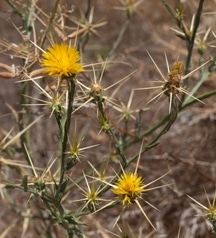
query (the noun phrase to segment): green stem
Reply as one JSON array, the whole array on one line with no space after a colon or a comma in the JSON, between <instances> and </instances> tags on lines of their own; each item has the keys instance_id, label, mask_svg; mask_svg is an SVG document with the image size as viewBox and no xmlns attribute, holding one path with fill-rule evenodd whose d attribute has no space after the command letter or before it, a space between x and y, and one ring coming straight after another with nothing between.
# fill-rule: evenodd
<instances>
[{"instance_id":1,"label":"green stem","mask_svg":"<svg viewBox=\"0 0 216 238\"><path fill-rule=\"evenodd\" d=\"M185 74L186 74L190 72L191 64L192 55L194 46L195 39L196 35L200 22L200 20L202 12L204 1L205 0L200 0L199 4L195 18L194 22L194 26L193 30L192 35L188 40L188 54L186 64L186 69ZM187 81L186 82L187 84Z\"/></svg>"},{"instance_id":2,"label":"green stem","mask_svg":"<svg viewBox=\"0 0 216 238\"><path fill-rule=\"evenodd\" d=\"M51 26L52 26L53 21L55 17L55 15L57 11L58 6L60 2L60 0L56 0L55 4L52 10L51 16L50 17L48 25L45 32L44 33L44 34L41 41L41 46L42 48L44 44L46 39Z\"/></svg>"},{"instance_id":3,"label":"green stem","mask_svg":"<svg viewBox=\"0 0 216 238\"><path fill-rule=\"evenodd\" d=\"M17 6L18 5L16 5L14 0L6 0L6 1L12 8L20 17L23 21L25 17L23 13Z\"/></svg>"},{"instance_id":4,"label":"green stem","mask_svg":"<svg viewBox=\"0 0 216 238\"><path fill-rule=\"evenodd\" d=\"M130 147L134 144L142 140L146 137L150 135L156 130L166 123L168 121L169 121L171 115L169 114L168 114L158 121L152 126L145 131L136 138L129 142L125 145L125 148L129 148Z\"/></svg>"},{"instance_id":5,"label":"green stem","mask_svg":"<svg viewBox=\"0 0 216 238\"><path fill-rule=\"evenodd\" d=\"M112 47L112 48L109 52L107 56L108 59L113 55L120 43L127 28L130 22L130 18L128 18L124 23L122 27L121 31L120 31L118 36Z\"/></svg>"},{"instance_id":6,"label":"green stem","mask_svg":"<svg viewBox=\"0 0 216 238\"><path fill-rule=\"evenodd\" d=\"M141 153L148 151L150 149L158 144L157 142L160 137L165 134L169 131L172 125L176 119L178 115L178 109L176 106L175 111L174 109L170 115L169 113L169 119L166 117L163 118L167 120L163 120L160 122L164 122L167 121L167 123L164 127L146 146L144 146ZM137 154L130 158L129 157L128 164L129 164L136 159L139 155L139 153L137 153ZM158 122L157 126L161 126Z\"/></svg>"},{"instance_id":7,"label":"green stem","mask_svg":"<svg viewBox=\"0 0 216 238\"><path fill-rule=\"evenodd\" d=\"M176 14L170 7L167 3L166 0L161 0L162 3L168 11L173 17L174 18L176 18Z\"/></svg>"},{"instance_id":8,"label":"green stem","mask_svg":"<svg viewBox=\"0 0 216 238\"><path fill-rule=\"evenodd\" d=\"M93 0L88 0L88 1L85 13L85 18L87 19L88 18L91 11L92 1Z\"/></svg>"},{"instance_id":9,"label":"green stem","mask_svg":"<svg viewBox=\"0 0 216 238\"><path fill-rule=\"evenodd\" d=\"M113 134L112 128L108 125L104 131L113 138L115 145L116 148L123 161L124 164L127 164L127 158L124 151L123 142L122 144L121 140L118 140L118 139L114 133ZM104 122L107 124L109 124L107 117L106 117L104 113L103 106L102 102L99 102L98 104L98 108L101 114L102 120Z\"/></svg>"},{"instance_id":10,"label":"green stem","mask_svg":"<svg viewBox=\"0 0 216 238\"><path fill-rule=\"evenodd\" d=\"M25 105L29 103L27 97L24 96L29 94L28 93L29 86L28 82L23 82L21 87L20 105L20 109L18 115L18 122L19 130L20 132L24 130L29 123L30 119L29 111L27 107L23 105ZM30 135L29 130L27 130L20 136L21 142L22 152L24 153L26 161L31 165L29 160L29 156L33 159L32 155L30 139Z\"/></svg>"},{"instance_id":11,"label":"green stem","mask_svg":"<svg viewBox=\"0 0 216 238\"><path fill-rule=\"evenodd\" d=\"M25 36L30 37L31 33L31 27L33 23L34 19L32 16L34 15L34 2L32 3L27 4L20 9L19 8L15 3L15 1L7 0L6 1L12 8L15 12L15 13L19 15L23 22L23 27L25 30ZM29 103L27 98L26 95L28 95L29 87L28 82L23 82L21 85L20 107L20 109L18 115L18 122L19 130L22 132L29 123L30 119L29 111L25 105ZM21 140L21 144L22 150L28 163L29 163L29 155L32 159L30 145L30 138L29 131L27 131L22 134L20 138ZM29 62L28 63L28 58L27 56L25 60L23 63L26 69ZM27 48L29 42L24 42Z\"/></svg>"},{"instance_id":12,"label":"green stem","mask_svg":"<svg viewBox=\"0 0 216 238\"><path fill-rule=\"evenodd\" d=\"M72 78L68 79L67 80L68 87L67 100L67 110L66 114L61 120L60 134L62 143L61 163L60 173L60 177L57 194L57 198L60 199L61 197L61 191L64 180L64 176L66 168L66 156L68 141L69 132L70 130L71 116L73 108L73 103L75 88L75 84Z\"/></svg>"}]
</instances>

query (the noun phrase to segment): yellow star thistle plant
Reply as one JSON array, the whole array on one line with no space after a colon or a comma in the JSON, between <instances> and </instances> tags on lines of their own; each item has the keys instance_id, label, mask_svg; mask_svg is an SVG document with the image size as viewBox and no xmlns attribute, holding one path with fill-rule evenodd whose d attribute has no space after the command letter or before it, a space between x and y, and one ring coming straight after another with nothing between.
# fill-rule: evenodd
<instances>
[{"instance_id":1,"label":"yellow star thistle plant","mask_svg":"<svg viewBox=\"0 0 216 238\"><path fill-rule=\"evenodd\" d=\"M79 73L83 71L83 68L81 63L79 63L80 58L80 54L79 53L74 47L66 45L66 43L61 43L63 44L54 44L54 46L47 49L47 51L42 54L43 59L42 57L41 65L45 68L44 71L46 73L50 76L69 77L70 77Z\"/></svg>"},{"instance_id":2,"label":"yellow star thistle plant","mask_svg":"<svg viewBox=\"0 0 216 238\"><path fill-rule=\"evenodd\" d=\"M136 198L139 198L141 194L144 190L142 179L143 178L136 173L126 171L125 173L121 175L115 184L116 187L112 190L114 194L121 195L123 196L123 200L122 202L124 206L126 202L130 204L134 202Z\"/></svg>"}]
</instances>

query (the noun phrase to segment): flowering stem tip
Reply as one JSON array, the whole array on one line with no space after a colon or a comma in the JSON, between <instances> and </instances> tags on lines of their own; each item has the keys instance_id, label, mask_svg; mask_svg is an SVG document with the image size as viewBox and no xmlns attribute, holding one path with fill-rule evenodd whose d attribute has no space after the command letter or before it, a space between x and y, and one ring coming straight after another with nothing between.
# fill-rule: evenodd
<instances>
[{"instance_id":1,"label":"flowering stem tip","mask_svg":"<svg viewBox=\"0 0 216 238\"><path fill-rule=\"evenodd\" d=\"M44 71L46 73L50 76L58 76L62 78L63 77L70 77L79 73L83 71L83 68L81 63L79 63L80 58L80 54L79 53L74 47L70 46L69 46L65 43L61 43L63 44L54 44L53 47L49 47L46 52L45 51L42 55L43 59L42 57L41 65L45 68Z\"/></svg>"}]
</instances>

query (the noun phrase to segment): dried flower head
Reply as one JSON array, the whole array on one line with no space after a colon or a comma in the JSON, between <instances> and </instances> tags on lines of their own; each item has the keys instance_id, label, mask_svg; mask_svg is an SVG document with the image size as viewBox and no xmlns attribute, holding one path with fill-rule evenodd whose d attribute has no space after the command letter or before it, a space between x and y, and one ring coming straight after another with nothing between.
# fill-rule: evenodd
<instances>
[{"instance_id":1,"label":"dried flower head","mask_svg":"<svg viewBox=\"0 0 216 238\"><path fill-rule=\"evenodd\" d=\"M179 95L180 94L184 94L202 103L204 103L202 101L195 97L189 91L184 88L184 80L194 73L196 71L202 67L206 64L209 63L210 60L206 62L192 71L185 75L183 75L184 69L184 64L183 62L178 60L174 62L170 70L167 57L165 54L165 58L167 66L168 73L166 78L164 75L161 71L148 51L147 52L149 56L159 73L162 79L162 80L158 81L160 84L162 81L162 85L145 88L139 88L135 90L152 89L162 89L162 91L152 98L148 103L160 97L165 94L169 97L169 114L171 111L171 107L173 103L173 101L174 95L181 103L181 99Z\"/></svg>"},{"instance_id":2,"label":"dried flower head","mask_svg":"<svg viewBox=\"0 0 216 238\"><path fill-rule=\"evenodd\" d=\"M66 45L66 43L59 44L56 44L55 43L53 47L49 47L47 51L42 54L43 59L42 57L41 65L45 68L44 72L48 73L48 75L52 76L56 75L60 77L70 77L79 73L83 71L83 69L82 64L78 62L80 59L80 55L79 53L74 47Z\"/></svg>"},{"instance_id":3,"label":"dried flower head","mask_svg":"<svg viewBox=\"0 0 216 238\"><path fill-rule=\"evenodd\" d=\"M130 204L134 202L136 198L139 198L141 194L144 190L142 179L143 178L136 173L126 171L120 176L115 184L115 188L111 191L113 191L113 193L124 197L123 198L122 202L124 206L126 202Z\"/></svg>"},{"instance_id":4,"label":"dried flower head","mask_svg":"<svg viewBox=\"0 0 216 238\"><path fill-rule=\"evenodd\" d=\"M176 61L172 66L170 71L168 73L168 77L164 84L164 88L163 89L165 90L165 94L170 95L178 95L179 89L181 88L182 80L181 76L184 70L184 63L181 61Z\"/></svg>"}]
</instances>

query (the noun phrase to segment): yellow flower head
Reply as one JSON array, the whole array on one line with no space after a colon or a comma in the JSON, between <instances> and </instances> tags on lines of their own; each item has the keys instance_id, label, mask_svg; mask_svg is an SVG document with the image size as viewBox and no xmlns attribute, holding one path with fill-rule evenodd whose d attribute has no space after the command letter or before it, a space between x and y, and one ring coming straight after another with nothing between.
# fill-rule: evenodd
<instances>
[{"instance_id":1,"label":"yellow flower head","mask_svg":"<svg viewBox=\"0 0 216 238\"><path fill-rule=\"evenodd\" d=\"M78 51L73 47L69 46L64 43L60 44L54 44L54 46L53 47L49 47L47 51L42 54L43 59L42 57L41 65L45 68L44 72L48 73L48 75L52 76L56 75L62 77L69 77L83 71L83 69L82 64L78 63L79 59L80 61L80 56Z\"/></svg>"},{"instance_id":2,"label":"yellow flower head","mask_svg":"<svg viewBox=\"0 0 216 238\"><path fill-rule=\"evenodd\" d=\"M145 191L144 190L144 185L142 181L142 177L138 176L138 174L136 173L126 171L125 173L121 175L115 184L115 188L111 191L116 194L123 196L123 206L126 202L130 204L135 201L136 198L140 196L141 192Z\"/></svg>"}]
</instances>

